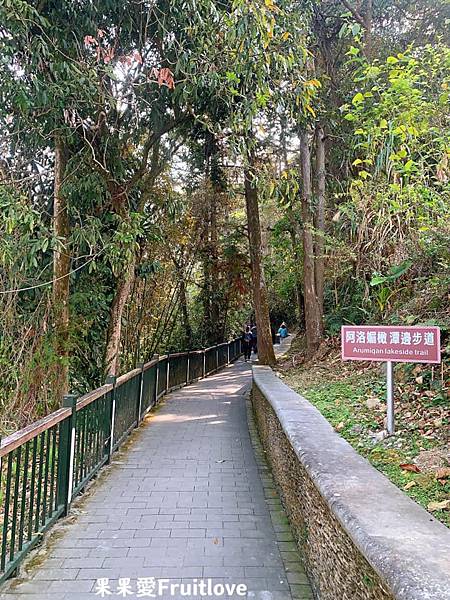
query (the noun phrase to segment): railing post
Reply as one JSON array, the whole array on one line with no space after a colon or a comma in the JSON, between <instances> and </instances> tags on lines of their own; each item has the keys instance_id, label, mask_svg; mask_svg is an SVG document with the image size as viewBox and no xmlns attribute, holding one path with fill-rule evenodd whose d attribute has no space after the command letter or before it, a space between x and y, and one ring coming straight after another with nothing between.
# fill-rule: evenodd
<instances>
[{"instance_id":1,"label":"railing post","mask_svg":"<svg viewBox=\"0 0 450 600\"><path fill-rule=\"evenodd\" d=\"M187 386L190 382L190 353L188 350L187 355L187 360L186 379L186 384Z\"/></svg>"},{"instance_id":2,"label":"railing post","mask_svg":"<svg viewBox=\"0 0 450 600\"><path fill-rule=\"evenodd\" d=\"M169 386L170 368L170 354L168 351L167 357L167 361L166 380L166 392L167 394L169 390Z\"/></svg>"},{"instance_id":3,"label":"railing post","mask_svg":"<svg viewBox=\"0 0 450 600\"><path fill-rule=\"evenodd\" d=\"M217 344L216 346L216 353L215 351L216 357L216 367L215 371L217 372L219 368L219 350Z\"/></svg>"},{"instance_id":4,"label":"railing post","mask_svg":"<svg viewBox=\"0 0 450 600\"><path fill-rule=\"evenodd\" d=\"M227 365L231 364L230 363L230 342L228 342L227 345Z\"/></svg>"},{"instance_id":5,"label":"railing post","mask_svg":"<svg viewBox=\"0 0 450 600\"><path fill-rule=\"evenodd\" d=\"M110 422L110 435L108 453L108 458L107 462L109 463L113 452L114 440L114 432L116 409L116 385L117 377L113 375L108 375L106 379L106 383L113 386L111 393L111 399Z\"/></svg>"},{"instance_id":6,"label":"railing post","mask_svg":"<svg viewBox=\"0 0 450 600\"><path fill-rule=\"evenodd\" d=\"M203 357L202 375L202 378L205 378L206 374L206 350L204 349L202 349Z\"/></svg>"},{"instance_id":7,"label":"railing post","mask_svg":"<svg viewBox=\"0 0 450 600\"><path fill-rule=\"evenodd\" d=\"M138 427L140 422L141 417L142 405L143 392L144 376L144 369L145 363L141 362L136 366L141 369L139 377L139 386L137 398L136 409L136 427Z\"/></svg>"},{"instance_id":8,"label":"railing post","mask_svg":"<svg viewBox=\"0 0 450 600\"><path fill-rule=\"evenodd\" d=\"M58 455L58 465L57 502L58 506L64 506L63 514L67 515L70 508L72 498L73 476L75 453L76 429L76 411L77 395L70 394L63 397L62 407L71 408L71 414L66 420L61 423L60 431Z\"/></svg>"},{"instance_id":9,"label":"railing post","mask_svg":"<svg viewBox=\"0 0 450 600\"><path fill-rule=\"evenodd\" d=\"M159 376L159 355L153 355L153 359L157 359L157 362L155 366L155 381L154 400L153 404L156 405L158 400L158 396Z\"/></svg>"}]
</instances>

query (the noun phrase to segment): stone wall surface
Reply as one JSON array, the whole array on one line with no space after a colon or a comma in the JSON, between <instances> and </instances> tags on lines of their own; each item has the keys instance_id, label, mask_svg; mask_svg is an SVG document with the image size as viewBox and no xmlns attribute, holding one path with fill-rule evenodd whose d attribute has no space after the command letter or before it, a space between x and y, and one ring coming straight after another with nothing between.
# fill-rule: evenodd
<instances>
[{"instance_id":1,"label":"stone wall surface","mask_svg":"<svg viewBox=\"0 0 450 600\"><path fill-rule=\"evenodd\" d=\"M254 365L252 402L260 435L287 510L295 536L305 558L307 569L317 598L323 600L450 600L450 531L387 480L338 435L315 407L284 384L269 367Z\"/></svg>"}]
</instances>

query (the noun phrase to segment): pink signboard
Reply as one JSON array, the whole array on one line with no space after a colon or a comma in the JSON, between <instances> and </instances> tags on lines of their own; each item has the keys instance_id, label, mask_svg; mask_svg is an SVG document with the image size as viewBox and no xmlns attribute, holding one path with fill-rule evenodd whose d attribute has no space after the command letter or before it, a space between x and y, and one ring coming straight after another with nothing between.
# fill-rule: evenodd
<instances>
[{"instance_id":1,"label":"pink signboard","mask_svg":"<svg viewBox=\"0 0 450 600\"><path fill-rule=\"evenodd\" d=\"M440 328L432 326L414 327L392 326L343 326L341 330L342 358L347 360L407 362L416 363L440 363L441 359L440 350Z\"/></svg>"}]
</instances>

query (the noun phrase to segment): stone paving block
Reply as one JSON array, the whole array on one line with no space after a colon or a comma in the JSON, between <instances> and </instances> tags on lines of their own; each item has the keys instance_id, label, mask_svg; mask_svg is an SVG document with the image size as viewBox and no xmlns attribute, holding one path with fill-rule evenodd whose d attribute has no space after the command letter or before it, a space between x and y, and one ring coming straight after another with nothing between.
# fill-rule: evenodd
<instances>
[{"instance_id":1,"label":"stone paving block","mask_svg":"<svg viewBox=\"0 0 450 600\"><path fill-rule=\"evenodd\" d=\"M58 543L58 547L65 548L73 548L78 549L83 548L87 549L97 547L99 544L100 539L81 539L74 537L70 536L66 536Z\"/></svg>"},{"instance_id":2,"label":"stone paving block","mask_svg":"<svg viewBox=\"0 0 450 600\"><path fill-rule=\"evenodd\" d=\"M287 575L287 579L290 584L294 584L309 585L309 582L306 573L302 572L297 572L289 573L288 571Z\"/></svg>"},{"instance_id":3,"label":"stone paving block","mask_svg":"<svg viewBox=\"0 0 450 600\"><path fill-rule=\"evenodd\" d=\"M161 537L159 538L154 536L150 539L145 540L150 543L150 548L165 548L169 547L174 548L178 548L187 547L187 538L181 538ZM166 531L170 534L170 530L164 530Z\"/></svg>"},{"instance_id":4,"label":"stone paving block","mask_svg":"<svg viewBox=\"0 0 450 600\"><path fill-rule=\"evenodd\" d=\"M28 599L37 595L46 593L50 593L50 589L54 581L46 581L40 580L38 581L23 581L20 585L20 593L26 595ZM11 598L10 594L14 593L14 588L8 593L8 598ZM6 597L7 593L1 593L0 598Z\"/></svg>"},{"instance_id":5,"label":"stone paving block","mask_svg":"<svg viewBox=\"0 0 450 600\"><path fill-rule=\"evenodd\" d=\"M291 588L292 600L313 600L314 596L313 595L311 589L309 585L291 585L290 588Z\"/></svg>"},{"instance_id":6,"label":"stone paving block","mask_svg":"<svg viewBox=\"0 0 450 600\"><path fill-rule=\"evenodd\" d=\"M96 558L102 558L111 557L109 558L118 557L123 557L127 556L130 549L125 547L100 546L89 550L88 556Z\"/></svg>"},{"instance_id":7,"label":"stone paving block","mask_svg":"<svg viewBox=\"0 0 450 600\"><path fill-rule=\"evenodd\" d=\"M112 579L118 576L118 573L116 569L107 569L103 567L97 568L85 568L78 571L76 579L79 580L95 580L95 581L99 578L105 578Z\"/></svg>"},{"instance_id":8,"label":"stone paving block","mask_svg":"<svg viewBox=\"0 0 450 600\"><path fill-rule=\"evenodd\" d=\"M172 515L174 516L174 520L176 520L176 516L188 515L191 514L191 509L186 507L181 508L179 507L161 507L159 510L159 514L163 515L166 514Z\"/></svg>"},{"instance_id":9,"label":"stone paving block","mask_svg":"<svg viewBox=\"0 0 450 600\"><path fill-rule=\"evenodd\" d=\"M165 538L170 537L170 529L156 528L150 529L142 528L144 529L139 529L134 532L134 538L144 538L148 539L161 538Z\"/></svg>"},{"instance_id":10,"label":"stone paving block","mask_svg":"<svg viewBox=\"0 0 450 600\"><path fill-rule=\"evenodd\" d=\"M285 563L298 563L299 559L298 553L295 549L294 551L282 551L280 552L282 559Z\"/></svg>"},{"instance_id":11,"label":"stone paving block","mask_svg":"<svg viewBox=\"0 0 450 600\"><path fill-rule=\"evenodd\" d=\"M286 578L282 579L283 578L266 578L266 584L268 588L269 589L274 591L277 590L283 591L282 590L290 591L290 585Z\"/></svg>"},{"instance_id":12,"label":"stone paving block","mask_svg":"<svg viewBox=\"0 0 450 600\"><path fill-rule=\"evenodd\" d=\"M262 599L267 598L271 597L267 595L268 592L271 593L271 591L265 578L246 578L242 582L246 584L249 592L248 597L254 597ZM262 591L266 592L265 596L261 594L254 596L251 595L250 592L260 592Z\"/></svg>"},{"instance_id":13,"label":"stone paving block","mask_svg":"<svg viewBox=\"0 0 450 600\"><path fill-rule=\"evenodd\" d=\"M245 567L245 577L266 577L281 579L286 579L286 574L283 566L277 567L279 568L273 567L252 566L248 567Z\"/></svg>"},{"instance_id":14,"label":"stone paving block","mask_svg":"<svg viewBox=\"0 0 450 600\"><path fill-rule=\"evenodd\" d=\"M82 568L100 568L103 564L104 558L86 557L88 558L68 558L64 560L63 568L81 569ZM46 567L48 562L46 561Z\"/></svg>"},{"instance_id":15,"label":"stone paving block","mask_svg":"<svg viewBox=\"0 0 450 600\"><path fill-rule=\"evenodd\" d=\"M168 530L177 529L186 529L188 525L189 522L181 521L159 521L154 523L154 529L157 530L161 530L170 529ZM142 525L145 526L146 521L141 521Z\"/></svg>"},{"instance_id":16,"label":"stone paving block","mask_svg":"<svg viewBox=\"0 0 450 600\"><path fill-rule=\"evenodd\" d=\"M86 556L90 553L91 549L77 548L58 547L53 548L52 555L55 558L59 558L63 559L68 558L82 558Z\"/></svg>"},{"instance_id":17,"label":"stone paving block","mask_svg":"<svg viewBox=\"0 0 450 600\"><path fill-rule=\"evenodd\" d=\"M180 562L184 559L177 555L174 556L162 554L157 554L155 555L148 555L144 557L144 567L175 567L179 568Z\"/></svg>"},{"instance_id":18,"label":"stone paving block","mask_svg":"<svg viewBox=\"0 0 450 600\"><path fill-rule=\"evenodd\" d=\"M144 558L140 557L132 556L134 557L118 558L108 558L104 559L102 566L107 569L117 569L124 570L126 571L129 567L131 571L132 570L143 567L144 563Z\"/></svg>"},{"instance_id":19,"label":"stone paving block","mask_svg":"<svg viewBox=\"0 0 450 600\"><path fill-rule=\"evenodd\" d=\"M228 578L232 579L236 582L244 578L245 573L243 567L231 567L227 566L221 567L208 566L204 568L203 575L204 578Z\"/></svg>"},{"instance_id":20,"label":"stone paving block","mask_svg":"<svg viewBox=\"0 0 450 600\"><path fill-rule=\"evenodd\" d=\"M110 540L113 547L124 547L128 548L137 547L145 547L150 545L151 539L147 537L141 538L136 537L132 538L119 538Z\"/></svg>"},{"instance_id":21,"label":"stone paving block","mask_svg":"<svg viewBox=\"0 0 450 600\"><path fill-rule=\"evenodd\" d=\"M131 529L127 528L125 529L107 529L101 530L99 535L97 539L107 540L112 539L128 538L133 537L136 531L136 528Z\"/></svg>"},{"instance_id":22,"label":"stone paving block","mask_svg":"<svg viewBox=\"0 0 450 600\"><path fill-rule=\"evenodd\" d=\"M25 600L29 598L33 600L66 600L65 596L61 596L61 593L43 593L45 594L38 593L30 595L25 593L21 591L20 594ZM19 597L14 593L4 593L0 595L0 600L15 600ZM92 595L90 599L92 600Z\"/></svg>"},{"instance_id":23,"label":"stone paving block","mask_svg":"<svg viewBox=\"0 0 450 600\"><path fill-rule=\"evenodd\" d=\"M205 538L206 533L206 529L187 529L182 528L178 529L170 529L170 537L175 538L188 538L186 539L193 538Z\"/></svg>"},{"instance_id":24,"label":"stone paving block","mask_svg":"<svg viewBox=\"0 0 450 600\"><path fill-rule=\"evenodd\" d=\"M224 562L225 558L221 554L215 555L199 553L200 554L193 554L183 557L183 566L191 566L214 567L220 567L224 566Z\"/></svg>"},{"instance_id":25,"label":"stone paving block","mask_svg":"<svg viewBox=\"0 0 450 600\"><path fill-rule=\"evenodd\" d=\"M71 592L86 593L91 592L94 588L96 583L96 579L88 579L80 580L78 579L74 581L52 581L48 587L48 591L52 593L62 593Z\"/></svg>"},{"instance_id":26,"label":"stone paving block","mask_svg":"<svg viewBox=\"0 0 450 600\"><path fill-rule=\"evenodd\" d=\"M79 572L79 568L57 568L59 569L46 568L45 563L32 575L33 580L53 581L66 580L72 580L77 578Z\"/></svg>"}]
</instances>

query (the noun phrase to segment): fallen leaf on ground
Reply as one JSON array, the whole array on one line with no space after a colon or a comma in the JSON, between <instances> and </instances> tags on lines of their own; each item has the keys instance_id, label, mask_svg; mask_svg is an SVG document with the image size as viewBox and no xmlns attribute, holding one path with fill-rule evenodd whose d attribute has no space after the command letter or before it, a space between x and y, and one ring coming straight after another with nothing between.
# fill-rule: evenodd
<instances>
[{"instance_id":1,"label":"fallen leaf on ground","mask_svg":"<svg viewBox=\"0 0 450 600\"><path fill-rule=\"evenodd\" d=\"M369 397L368 399L367 397L366 404L368 409L373 409L377 408L380 404L380 401L378 397Z\"/></svg>"},{"instance_id":2,"label":"fallen leaf on ground","mask_svg":"<svg viewBox=\"0 0 450 600\"><path fill-rule=\"evenodd\" d=\"M416 473L420 473L420 470L418 466L414 464L406 463L405 464L401 464L399 465L402 470L408 471Z\"/></svg>"},{"instance_id":3,"label":"fallen leaf on ground","mask_svg":"<svg viewBox=\"0 0 450 600\"><path fill-rule=\"evenodd\" d=\"M450 477L450 467L444 467L439 469L438 469L435 474L436 479L446 479Z\"/></svg>"},{"instance_id":4,"label":"fallen leaf on ground","mask_svg":"<svg viewBox=\"0 0 450 600\"><path fill-rule=\"evenodd\" d=\"M414 486L418 484L417 483L416 481L411 481L405 485L403 489L406 490L408 490Z\"/></svg>"},{"instance_id":5,"label":"fallen leaf on ground","mask_svg":"<svg viewBox=\"0 0 450 600\"><path fill-rule=\"evenodd\" d=\"M336 431L340 431L345 427L345 423L343 422L341 422L337 425L336 425L335 429Z\"/></svg>"},{"instance_id":6,"label":"fallen leaf on ground","mask_svg":"<svg viewBox=\"0 0 450 600\"><path fill-rule=\"evenodd\" d=\"M427 505L427 509L431 512L437 511L440 510L450 510L450 499L439 502L432 502Z\"/></svg>"}]
</instances>

